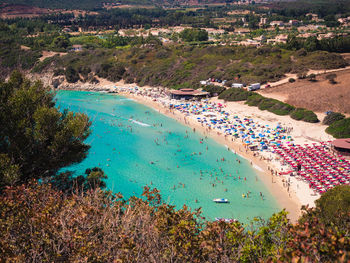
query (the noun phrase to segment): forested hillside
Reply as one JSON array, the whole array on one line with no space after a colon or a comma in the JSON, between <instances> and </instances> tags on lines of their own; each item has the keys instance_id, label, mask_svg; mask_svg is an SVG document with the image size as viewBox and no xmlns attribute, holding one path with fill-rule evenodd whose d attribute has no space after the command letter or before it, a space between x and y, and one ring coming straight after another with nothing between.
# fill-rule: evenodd
<instances>
[{"instance_id":1,"label":"forested hillside","mask_svg":"<svg viewBox=\"0 0 350 263\"><path fill-rule=\"evenodd\" d=\"M224 4L228 1L220 0L205 0L201 1L195 0L118 0L120 1L112 0L86 0L82 1L76 0L23 0L5 0L5 3L9 4L34 6L37 7L55 9L74 9L93 10L102 8L103 3L118 3L121 5L133 5L142 6L146 5L161 6L170 6L193 5L202 5L214 3L220 3Z\"/></svg>"},{"instance_id":2,"label":"forested hillside","mask_svg":"<svg viewBox=\"0 0 350 263\"><path fill-rule=\"evenodd\" d=\"M350 0L297 0L295 1L274 1L266 5L270 8L272 12L275 12L279 14L293 17L312 12L317 14L323 17L332 14L332 15L341 13L345 13L350 11Z\"/></svg>"},{"instance_id":3,"label":"forested hillside","mask_svg":"<svg viewBox=\"0 0 350 263\"><path fill-rule=\"evenodd\" d=\"M238 47L219 47L195 45L182 45L167 47L161 47L155 38L137 38L132 41L140 41L141 46L136 46L129 48L112 49L104 50L98 48L94 50L86 50L80 53L73 53L67 56L51 58L37 64L34 69L37 73L55 69L57 75L63 74L68 66L74 69L76 76L75 80L89 78L84 72L95 73L99 76L114 81L121 79L131 83L135 82L142 86L146 85L161 86L172 88L189 87L199 87L199 81L213 78L244 83L273 81L282 78L287 72L303 72L310 68L314 69L335 68L342 67L347 65L340 55L320 51L308 53L304 56L296 56L292 62L291 57L295 52L275 47L252 48ZM78 73L82 73L83 78L78 77Z\"/></svg>"},{"instance_id":4,"label":"forested hillside","mask_svg":"<svg viewBox=\"0 0 350 263\"><path fill-rule=\"evenodd\" d=\"M35 6L36 7L55 9L80 9L91 10L102 7L102 3L114 2L116 1L110 0L83 0L85 1L77 0L61 0L63 1L55 0L5 0L4 2L8 4Z\"/></svg>"}]
</instances>

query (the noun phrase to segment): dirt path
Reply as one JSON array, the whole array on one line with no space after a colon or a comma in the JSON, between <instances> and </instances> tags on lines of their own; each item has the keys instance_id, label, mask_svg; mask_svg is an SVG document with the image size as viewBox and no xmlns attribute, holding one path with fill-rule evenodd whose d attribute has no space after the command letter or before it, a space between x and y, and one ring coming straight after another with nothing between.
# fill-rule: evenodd
<instances>
[{"instance_id":1,"label":"dirt path","mask_svg":"<svg viewBox=\"0 0 350 263\"><path fill-rule=\"evenodd\" d=\"M336 72L336 84L331 84L325 77L324 71L318 75L315 82L312 82L306 79L298 79L293 83L286 82L286 83L276 86L259 90L258 93L266 97L277 99L285 102L297 107L307 108L317 113L322 120L324 112L331 110L331 111L340 112L348 116L350 115L350 91L348 83L350 82L350 66L344 69L333 71L328 71L325 73Z\"/></svg>"},{"instance_id":2,"label":"dirt path","mask_svg":"<svg viewBox=\"0 0 350 263\"><path fill-rule=\"evenodd\" d=\"M309 70L307 73L307 75L313 74L318 75L326 74L329 73L342 71L350 69L350 66L346 66L348 67L343 68L327 70ZM276 82L269 82L268 84L272 87L276 87L284 84L289 83L289 79L292 78L297 79L297 74L285 74L286 76L285 78L280 80Z\"/></svg>"},{"instance_id":3,"label":"dirt path","mask_svg":"<svg viewBox=\"0 0 350 263\"><path fill-rule=\"evenodd\" d=\"M42 58L41 56L39 60L41 61L41 62L47 58L52 57L56 55L63 56L67 54L66 52L61 52L47 51L43 51L42 54Z\"/></svg>"}]
</instances>

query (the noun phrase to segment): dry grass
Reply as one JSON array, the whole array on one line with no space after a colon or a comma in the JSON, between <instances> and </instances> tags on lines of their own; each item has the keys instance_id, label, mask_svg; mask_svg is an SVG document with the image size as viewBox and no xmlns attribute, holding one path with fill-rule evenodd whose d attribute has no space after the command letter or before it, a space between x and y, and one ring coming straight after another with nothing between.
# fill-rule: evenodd
<instances>
[{"instance_id":1,"label":"dry grass","mask_svg":"<svg viewBox=\"0 0 350 263\"><path fill-rule=\"evenodd\" d=\"M56 55L63 56L67 54L66 52L62 52L46 51L44 50L42 53L42 58L41 56L39 60L42 61L46 59L47 58L52 57Z\"/></svg>"},{"instance_id":2,"label":"dry grass","mask_svg":"<svg viewBox=\"0 0 350 263\"><path fill-rule=\"evenodd\" d=\"M297 107L302 107L318 112L324 112L330 110L347 114L350 114L350 70L346 70L342 71L336 72L337 78L336 77L337 84L330 84L328 80L324 79L327 74L318 75L315 82L311 82L307 80L298 80L294 83L289 83L281 85L277 87L261 90L259 93L265 96L282 100Z\"/></svg>"}]
</instances>

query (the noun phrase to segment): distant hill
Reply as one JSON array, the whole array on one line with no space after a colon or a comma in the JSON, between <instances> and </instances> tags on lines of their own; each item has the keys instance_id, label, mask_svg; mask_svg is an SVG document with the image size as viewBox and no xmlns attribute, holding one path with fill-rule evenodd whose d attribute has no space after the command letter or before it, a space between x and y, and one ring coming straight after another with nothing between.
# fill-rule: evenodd
<instances>
[{"instance_id":1,"label":"distant hill","mask_svg":"<svg viewBox=\"0 0 350 263\"><path fill-rule=\"evenodd\" d=\"M81 9L90 10L102 7L102 3L115 2L117 1L113 0L5 0L5 3L1 5L3 5L7 4L12 5L22 5L33 6L42 8L59 9Z\"/></svg>"},{"instance_id":2,"label":"distant hill","mask_svg":"<svg viewBox=\"0 0 350 263\"><path fill-rule=\"evenodd\" d=\"M341 14L345 13L350 12L350 0L297 0L293 1L270 1L264 6L275 11L278 10L280 14L285 14L291 16L303 14L310 12L315 13L323 17L330 14Z\"/></svg>"},{"instance_id":3,"label":"distant hill","mask_svg":"<svg viewBox=\"0 0 350 263\"><path fill-rule=\"evenodd\" d=\"M9 5L24 5L38 7L42 8L59 9L80 9L89 10L98 9L103 7L103 3L110 3L124 5L138 5L169 6L192 5L200 5L224 3L229 2L233 2L233 0L117 0L55 0L5 0L5 3L0 4L0 6Z\"/></svg>"}]
</instances>

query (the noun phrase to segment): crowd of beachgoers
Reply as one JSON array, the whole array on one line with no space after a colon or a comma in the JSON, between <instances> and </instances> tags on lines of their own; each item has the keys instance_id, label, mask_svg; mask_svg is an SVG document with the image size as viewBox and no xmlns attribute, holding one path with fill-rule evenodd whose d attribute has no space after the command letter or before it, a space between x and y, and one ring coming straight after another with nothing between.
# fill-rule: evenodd
<instances>
[{"instance_id":1,"label":"crowd of beachgoers","mask_svg":"<svg viewBox=\"0 0 350 263\"><path fill-rule=\"evenodd\" d=\"M239 116L226 110L226 105L207 99L197 101L171 100L167 94L166 90L161 88L149 88L145 89L136 87L125 87L123 88L117 88L119 92L128 93L155 101L165 107L171 112L177 112L182 114L185 123L190 119L194 120L208 132L215 132L219 135L223 135L226 141L239 142L243 148L242 151L249 152L253 155L267 161L272 165L269 168L271 174L282 176L285 187L289 190L291 180L299 189L303 183L308 186L309 190L315 197L333 187L339 184L350 184L350 162L331 150L329 142L314 143L312 146L306 145L302 146L297 144L291 133L294 130L292 126L284 126L278 122L273 125L262 124L247 116Z\"/></svg>"},{"instance_id":2,"label":"crowd of beachgoers","mask_svg":"<svg viewBox=\"0 0 350 263\"><path fill-rule=\"evenodd\" d=\"M278 122L274 128L267 125L261 125L250 118L241 118L236 115L231 116L225 109L225 105L205 100L199 102L188 102L169 105L187 116L196 116L197 121L206 128L215 130L232 140L240 139L243 146L256 154L263 156L265 151L279 155L282 166L286 166L287 171L280 171L280 173L299 176L299 178L306 181L313 190L322 193L339 184L350 184L350 162L333 152L327 142L322 142L319 146L315 143L311 146L305 145L305 147L295 144L290 132L294 128L290 127L282 127Z\"/></svg>"}]
</instances>

